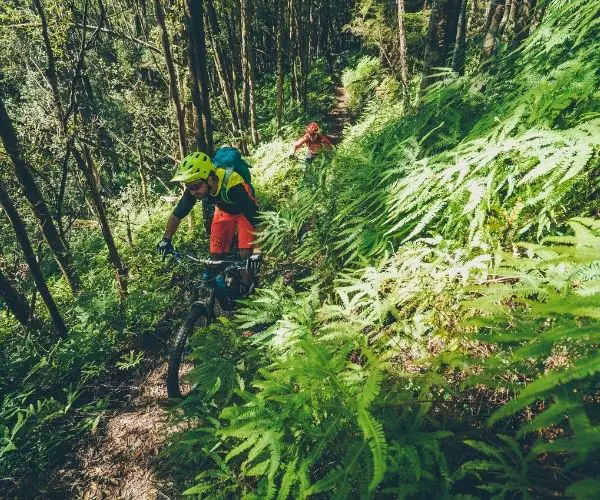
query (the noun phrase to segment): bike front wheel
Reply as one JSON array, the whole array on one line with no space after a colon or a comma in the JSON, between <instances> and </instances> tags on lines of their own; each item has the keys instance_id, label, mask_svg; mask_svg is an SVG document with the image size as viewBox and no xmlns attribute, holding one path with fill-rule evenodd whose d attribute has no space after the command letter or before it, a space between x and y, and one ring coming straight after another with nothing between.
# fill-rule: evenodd
<instances>
[{"instance_id":1,"label":"bike front wheel","mask_svg":"<svg viewBox=\"0 0 600 500\"><path fill-rule=\"evenodd\" d=\"M189 387L185 386L181 383L182 369L189 339L194 330L198 326L204 326L209 324L209 317L207 309L204 304L194 303L191 308L184 322L179 329L176 335L169 359L167 378L167 392L169 398L183 398L189 391Z\"/></svg>"}]
</instances>

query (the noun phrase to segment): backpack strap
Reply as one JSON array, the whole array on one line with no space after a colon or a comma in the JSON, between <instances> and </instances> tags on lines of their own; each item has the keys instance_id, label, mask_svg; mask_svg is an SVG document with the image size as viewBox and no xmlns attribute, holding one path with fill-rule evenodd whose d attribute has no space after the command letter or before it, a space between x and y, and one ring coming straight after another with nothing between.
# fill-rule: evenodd
<instances>
[{"instance_id":1,"label":"backpack strap","mask_svg":"<svg viewBox=\"0 0 600 500\"><path fill-rule=\"evenodd\" d=\"M226 166L224 168L224 174L220 194L224 201L228 203L231 203L227 193L229 192L227 187L231 176L234 171L234 167Z\"/></svg>"}]
</instances>

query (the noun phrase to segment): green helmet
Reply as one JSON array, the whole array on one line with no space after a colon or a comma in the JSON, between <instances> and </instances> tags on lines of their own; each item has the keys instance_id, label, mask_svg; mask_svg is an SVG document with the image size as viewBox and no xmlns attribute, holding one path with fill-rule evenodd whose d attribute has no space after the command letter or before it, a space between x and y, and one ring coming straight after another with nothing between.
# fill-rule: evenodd
<instances>
[{"instance_id":1,"label":"green helmet","mask_svg":"<svg viewBox=\"0 0 600 500\"><path fill-rule=\"evenodd\" d=\"M174 182L182 182L188 184L200 180L205 180L214 169L210 157L206 154L202 152L196 152L190 154L183 159L179 166L175 175L171 180Z\"/></svg>"}]
</instances>

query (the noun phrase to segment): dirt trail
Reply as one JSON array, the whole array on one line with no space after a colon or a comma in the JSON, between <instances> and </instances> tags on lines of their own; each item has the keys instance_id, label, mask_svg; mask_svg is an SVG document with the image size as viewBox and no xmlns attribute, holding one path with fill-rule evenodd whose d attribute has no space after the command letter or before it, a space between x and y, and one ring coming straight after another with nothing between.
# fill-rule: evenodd
<instances>
[{"instance_id":1,"label":"dirt trail","mask_svg":"<svg viewBox=\"0 0 600 500\"><path fill-rule=\"evenodd\" d=\"M155 366L139 379L125 382L114 392L119 392L113 407L104 417L96 434L86 439L74 453L74 459L69 467L58 471L61 493L53 498L79 498L87 500L107 499L146 500L161 500L179 497L172 482L158 475L159 453L163 449L166 437L178 428L169 422L169 412L165 405L167 398L165 383L167 364L158 360L165 356L155 358ZM337 101L329 114L329 136L335 145L341 141L344 128L349 120L346 107L348 97L345 89L341 86L336 89Z\"/></svg>"},{"instance_id":2,"label":"dirt trail","mask_svg":"<svg viewBox=\"0 0 600 500\"><path fill-rule=\"evenodd\" d=\"M329 131L328 135L334 144L338 144L342 140L344 127L349 123L349 117L347 111L347 105L348 95L346 89L342 86L336 87L336 95L337 99L336 104L329 112Z\"/></svg>"},{"instance_id":3,"label":"dirt trail","mask_svg":"<svg viewBox=\"0 0 600 500\"><path fill-rule=\"evenodd\" d=\"M176 429L168 423L168 411L164 406L167 396L164 382L167 366L164 362L129 387L129 401L119 405L107 414L96 435L92 436L76 453L78 466L73 469L61 471L63 481L71 483L70 498L97 499L157 500L173 498L173 483L157 476L158 455L164 445L165 437Z\"/></svg>"}]
</instances>

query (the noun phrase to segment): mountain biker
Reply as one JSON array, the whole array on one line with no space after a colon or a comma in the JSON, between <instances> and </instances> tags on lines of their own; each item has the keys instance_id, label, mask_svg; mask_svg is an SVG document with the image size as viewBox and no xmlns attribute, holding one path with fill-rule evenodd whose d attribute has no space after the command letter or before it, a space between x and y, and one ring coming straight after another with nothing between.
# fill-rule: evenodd
<instances>
[{"instance_id":1,"label":"mountain biker","mask_svg":"<svg viewBox=\"0 0 600 500\"><path fill-rule=\"evenodd\" d=\"M208 155L202 152L195 152L185 157L180 164L175 175L171 180L175 182L182 182L186 189L168 220L162 240L157 244L157 250L164 256L175 252L171 241L183 218L188 215L198 200L213 199L216 205L210 232L210 252L214 259L223 259L230 250L236 224L238 231L238 245L240 258L247 259L253 254L254 231L257 225L257 216L258 206L250 185L246 183L239 173L215 166Z\"/></svg>"},{"instance_id":2,"label":"mountain biker","mask_svg":"<svg viewBox=\"0 0 600 500\"><path fill-rule=\"evenodd\" d=\"M290 157L295 157L295 154L299 148L306 144L307 150L305 162L308 167L322 148L333 149L333 146L330 140L327 136L320 133L320 127L317 122L312 122L307 125L305 134L295 142L290 152Z\"/></svg>"}]
</instances>

